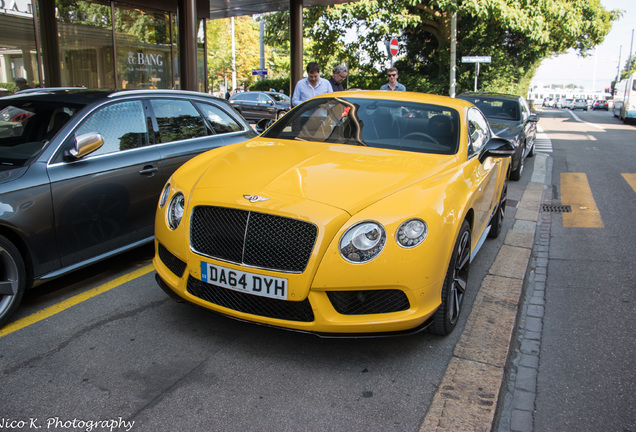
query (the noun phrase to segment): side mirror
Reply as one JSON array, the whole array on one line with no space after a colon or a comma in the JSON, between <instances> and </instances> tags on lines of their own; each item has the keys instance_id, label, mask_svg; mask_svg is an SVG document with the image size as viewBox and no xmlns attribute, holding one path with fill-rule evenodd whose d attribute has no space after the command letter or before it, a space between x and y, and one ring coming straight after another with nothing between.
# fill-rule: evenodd
<instances>
[{"instance_id":1,"label":"side mirror","mask_svg":"<svg viewBox=\"0 0 636 432\"><path fill-rule=\"evenodd\" d=\"M539 118L537 114L531 114L530 116L529 114L527 121L532 122L538 122L539 120Z\"/></svg>"},{"instance_id":2,"label":"side mirror","mask_svg":"<svg viewBox=\"0 0 636 432\"><path fill-rule=\"evenodd\" d=\"M268 99L268 104L273 106L275 103L274 101L270 99L269 101Z\"/></svg>"},{"instance_id":3,"label":"side mirror","mask_svg":"<svg viewBox=\"0 0 636 432\"><path fill-rule=\"evenodd\" d=\"M515 151L514 145L509 141L505 139L494 137L486 144L482 150L479 155L478 159L482 164L488 157L495 157L499 158L504 157L508 157L513 155Z\"/></svg>"},{"instance_id":4,"label":"side mirror","mask_svg":"<svg viewBox=\"0 0 636 432\"><path fill-rule=\"evenodd\" d=\"M274 123L274 119L262 119L255 123L255 131L259 134L260 134L266 130L269 126Z\"/></svg>"},{"instance_id":5,"label":"side mirror","mask_svg":"<svg viewBox=\"0 0 636 432\"><path fill-rule=\"evenodd\" d=\"M75 138L75 144L73 148L69 150L68 154L70 158L75 160L80 159L93 152L100 148L104 144L104 140L100 133L95 132L91 132L80 135Z\"/></svg>"}]
</instances>

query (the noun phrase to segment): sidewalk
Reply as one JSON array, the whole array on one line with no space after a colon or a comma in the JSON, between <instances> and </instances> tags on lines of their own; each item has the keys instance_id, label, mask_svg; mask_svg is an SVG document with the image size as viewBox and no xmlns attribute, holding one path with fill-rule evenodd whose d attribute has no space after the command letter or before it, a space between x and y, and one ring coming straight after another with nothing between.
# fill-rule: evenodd
<instances>
[{"instance_id":1,"label":"sidewalk","mask_svg":"<svg viewBox=\"0 0 636 432\"><path fill-rule=\"evenodd\" d=\"M480 288L464 329L445 374L420 429L421 432L442 431L490 431L497 427L497 411L506 401L499 401L509 366L515 335L520 342L515 373L510 382L517 389L509 402L512 414L503 416L500 421L505 430L531 431L540 338L543 311L548 249L549 235L549 219L540 218L540 208L545 194L550 193L551 158L547 155L539 153L535 157L533 175L524 192L516 210L514 226L507 232L504 243ZM524 285L527 277L528 305L521 304ZM535 235L538 229L540 233L535 246ZM519 334L514 334L519 319Z\"/></svg>"}]
</instances>

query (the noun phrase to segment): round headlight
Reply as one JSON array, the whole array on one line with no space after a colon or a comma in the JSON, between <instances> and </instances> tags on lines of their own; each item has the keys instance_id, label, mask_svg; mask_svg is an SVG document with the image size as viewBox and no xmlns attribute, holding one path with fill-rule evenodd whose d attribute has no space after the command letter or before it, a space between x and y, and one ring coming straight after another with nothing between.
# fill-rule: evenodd
<instances>
[{"instance_id":1,"label":"round headlight","mask_svg":"<svg viewBox=\"0 0 636 432\"><path fill-rule=\"evenodd\" d=\"M170 191L170 183L167 183L164 188L160 197L159 206L161 209L165 205L168 199Z\"/></svg>"},{"instance_id":2,"label":"round headlight","mask_svg":"<svg viewBox=\"0 0 636 432\"><path fill-rule=\"evenodd\" d=\"M420 244L426 238L428 230L426 223L419 219L411 219L401 224L396 233L396 239L399 245L406 248L411 248Z\"/></svg>"},{"instance_id":3,"label":"round headlight","mask_svg":"<svg viewBox=\"0 0 636 432\"><path fill-rule=\"evenodd\" d=\"M382 251L386 241L386 234L384 228L379 223L367 221L358 224L348 229L341 238L339 245L340 252L344 259L350 262L357 263L361 263L369 261L373 259Z\"/></svg>"},{"instance_id":4,"label":"round headlight","mask_svg":"<svg viewBox=\"0 0 636 432\"><path fill-rule=\"evenodd\" d=\"M184 194L180 193L175 194L171 200L167 209L167 222L169 226L172 230L176 229L179 225L183 216L184 212L185 203Z\"/></svg>"}]
</instances>

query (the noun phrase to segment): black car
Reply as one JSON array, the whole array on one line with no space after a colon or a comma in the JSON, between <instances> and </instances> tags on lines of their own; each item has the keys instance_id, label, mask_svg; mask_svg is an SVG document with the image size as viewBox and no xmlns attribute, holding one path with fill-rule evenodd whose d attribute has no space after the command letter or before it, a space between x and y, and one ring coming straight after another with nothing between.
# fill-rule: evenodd
<instances>
[{"instance_id":1,"label":"black car","mask_svg":"<svg viewBox=\"0 0 636 432\"><path fill-rule=\"evenodd\" d=\"M282 93L270 91L271 92L252 91L237 93L231 96L229 101L232 106L248 120L256 121L266 119L271 119L276 120L290 110L291 104L289 96Z\"/></svg>"},{"instance_id":2,"label":"black car","mask_svg":"<svg viewBox=\"0 0 636 432\"><path fill-rule=\"evenodd\" d=\"M479 108L487 118L494 133L500 137L505 138L513 142L516 149L511 161L512 169L510 176L511 180L520 180L523 171L525 158L533 156L537 128L538 116L530 111L530 107L524 97L515 95L495 93L475 92L465 92L456 97L471 102Z\"/></svg>"},{"instance_id":3,"label":"black car","mask_svg":"<svg viewBox=\"0 0 636 432\"><path fill-rule=\"evenodd\" d=\"M19 304L25 290L36 284L152 241L154 232L154 216L160 193L169 176L188 159L209 149L246 140L256 135L253 129L223 100L202 93L166 90L110 91L65 89L29 92L0 99L0 325L6 321Z\"/></svg>"}]
</instances>

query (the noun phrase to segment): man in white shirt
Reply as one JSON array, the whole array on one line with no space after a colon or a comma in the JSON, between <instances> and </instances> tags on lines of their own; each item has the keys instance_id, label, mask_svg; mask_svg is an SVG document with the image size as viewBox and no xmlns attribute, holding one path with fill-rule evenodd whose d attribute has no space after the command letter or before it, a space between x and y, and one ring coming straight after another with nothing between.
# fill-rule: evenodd
<instances>
[{"instance_id":1,"label":"man in white shirt","mask_svg":"<svg viewBox=\"0 0 636 432\"><path fill-rule=\"evenodd\" d=\"M326 79L320 77L320 66L315 62L309 62L306 68L307 77L298 81L295 87L292 99L292 105L295 106L312 97L333 91L330 82Z\"/></svg>"}]
</instances>

